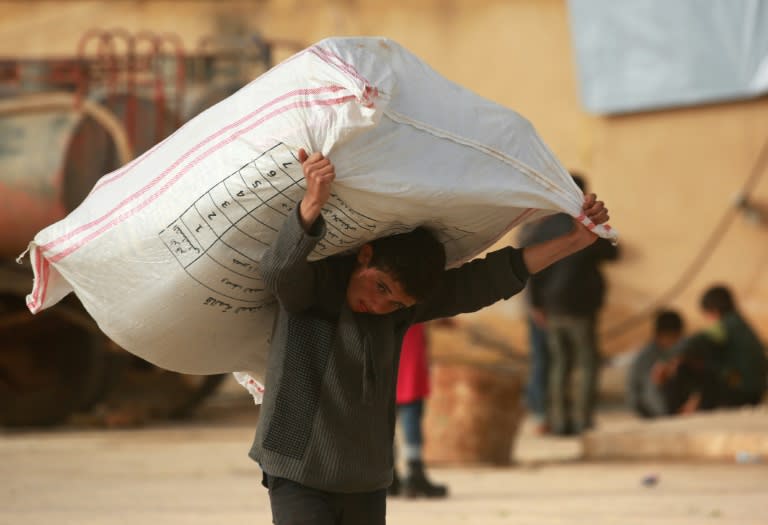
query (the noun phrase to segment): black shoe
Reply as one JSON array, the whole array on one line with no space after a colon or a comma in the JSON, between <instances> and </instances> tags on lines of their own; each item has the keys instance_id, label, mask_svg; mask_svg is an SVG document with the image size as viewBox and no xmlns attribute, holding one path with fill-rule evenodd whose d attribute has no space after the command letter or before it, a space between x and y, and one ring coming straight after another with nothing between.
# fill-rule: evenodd
<instances>
[{"instance_id":1,"label":"black shoe","mask_svg":"<svg viewBox=\"0 0 768 525\"><path fill-rule=\"evenodd\" d=\"M405 497L410 498L426 497L427 498L443 498L447 496L448 490L445 485L439 485L431 483L427 478L424 472L422 461L409 461L409 474L403 483L403 490Z\"/></svg>"}]
</instances>

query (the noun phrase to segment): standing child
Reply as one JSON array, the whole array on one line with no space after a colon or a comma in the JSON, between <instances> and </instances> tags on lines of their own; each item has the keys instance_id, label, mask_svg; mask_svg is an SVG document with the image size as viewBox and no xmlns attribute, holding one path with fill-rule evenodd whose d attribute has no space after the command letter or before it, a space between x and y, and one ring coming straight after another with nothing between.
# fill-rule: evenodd
<instances>
[{"instance_id":1,"label":"standing child","mask_svg":"<svg viewBox=\"0 0 768 525\"><path fill-rule=\"evenodd\" d=\"M410 327L404 336L399 363L396 397L397 411L404 438L404 453L407 464L408 472L402 483L395 467L393 478L393 482L389 489L390 495L398 495L401 491L406 497L413 498L418 497L439 498L447 496L448 491L445 485L433 484L426 476L422 455L423 436L422 425L425 401L429 394L429 369L428 340L424 324L416 323Z\"/></svg>"}]
</instances>

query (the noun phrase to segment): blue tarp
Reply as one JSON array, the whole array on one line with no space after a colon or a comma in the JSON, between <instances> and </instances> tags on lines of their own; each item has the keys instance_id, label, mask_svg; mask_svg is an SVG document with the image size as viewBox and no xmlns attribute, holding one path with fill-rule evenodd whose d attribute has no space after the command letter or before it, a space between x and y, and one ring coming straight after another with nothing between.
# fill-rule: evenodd
<instances>
[{"instance_id":1,"label":"blue tarp","mask_svg":"<svg viewBox=\"0 0 768 525\"><path fill-rule=\"evenodd\" d=\"M759 0L568 0L568 6L582 101L588 111L600 114L621 113L751 98L761 95L768 90L768 2Z\"/></svg>"}]
</instances>

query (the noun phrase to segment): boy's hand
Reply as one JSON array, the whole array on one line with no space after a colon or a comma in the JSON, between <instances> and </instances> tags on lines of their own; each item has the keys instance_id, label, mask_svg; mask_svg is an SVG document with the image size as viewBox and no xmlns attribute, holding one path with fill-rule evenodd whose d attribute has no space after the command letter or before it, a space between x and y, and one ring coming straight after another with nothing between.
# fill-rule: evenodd
<instances>
[{"instance_id":1,"label":"boy's hand","mask_svg":"<svg viewBox=\"0 0 768 525\"><path fill-rule=\"evenodd\" d=\"M598 201L597 197L594 193L590 193L585 196L582 212L595 224L603 224L609 220L608 210L604 205L603 201ZM590 245L596 241L598 236L580 222L575 220L576 224L573 233L578 249L582 249Z\"/></svg>"},{"instance_id":2,"label":"boy's hand","mask_svg":"<svg viewBox=\"0 0 768 525\"><path fill-rule=\"evenodd\" d=\"M332 163L320 153L316 152L309 156L303 148L298 151L299 160L302 164L303 172L306 183L306 190L300 205L300 215L303 228L308 231L320 214L322 208L329 199L331 182L335 179L335 170Z\"/></svg>"},{"instance_id":3,"label":"boy's hand","mask_svg":"<svg viewBox=\"0 0 768 525\"><path fill-rule=\"evenodd\" d=\"M657 362L652 366L650 373L651 379L654 384L658 386L662 385L666 382L670 375L670 371L666 365L666 363L661 362Z\"/></svg>"},{"instance_id":4,"label":"boy's hand","mask_svg":"<svg viewBox=\"0 0 768 525\"><path fill-rule=\"evenodd\" d=\"M603 201L598 201L597 197L594 193L590 193L585 196L584 203L582 209L585 215L595 224L603 224L609 220L608 210L604 205Z\"/></svg>"},{"instance_id":5,"label":"boy's hand","mask_svg":"<svg viewBox=\"0 0 768 525\"><path fill-rule=\"evenodd\" d=\"M552 264L594 243L598 239L597 235L579 221L574 219L575 226L569 233L557 238L524 248L523 253L523 261L530 274L535 274ZM595 194L587 194L582 209L585 215L595 224L602 224L609 220L608 212L602 201L598 201Z\"/></svg>"},{"instance_id":6,"label":"boy's hand","mask_svg":"<svg viewBox=\"0 0 768 525\"><path fill-rule=\"evenodd\" d=\"M530 315L533 322L537 327L541 329L545 329L547 325L547 319L544 310L534 307L530 311Z\"/></svg>"}]
</instances>

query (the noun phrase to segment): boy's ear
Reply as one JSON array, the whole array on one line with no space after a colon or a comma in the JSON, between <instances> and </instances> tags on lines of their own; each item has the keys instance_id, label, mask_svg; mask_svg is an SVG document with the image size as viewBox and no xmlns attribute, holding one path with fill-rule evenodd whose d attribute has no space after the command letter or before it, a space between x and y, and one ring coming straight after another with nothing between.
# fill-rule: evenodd
<instances>
[{"instance_id":1,"label":"boy's ear","mask_svg":"<svg viewBox=\"0 0 768 525\"><path fill-rule=\"evenodd\" d=\"M367 243L361 247L358 251L357 255L357 259L358 263L364 266L369 266L371 260L373 255L373 248L371 244Z\"/></svg>"}]
</instances>

